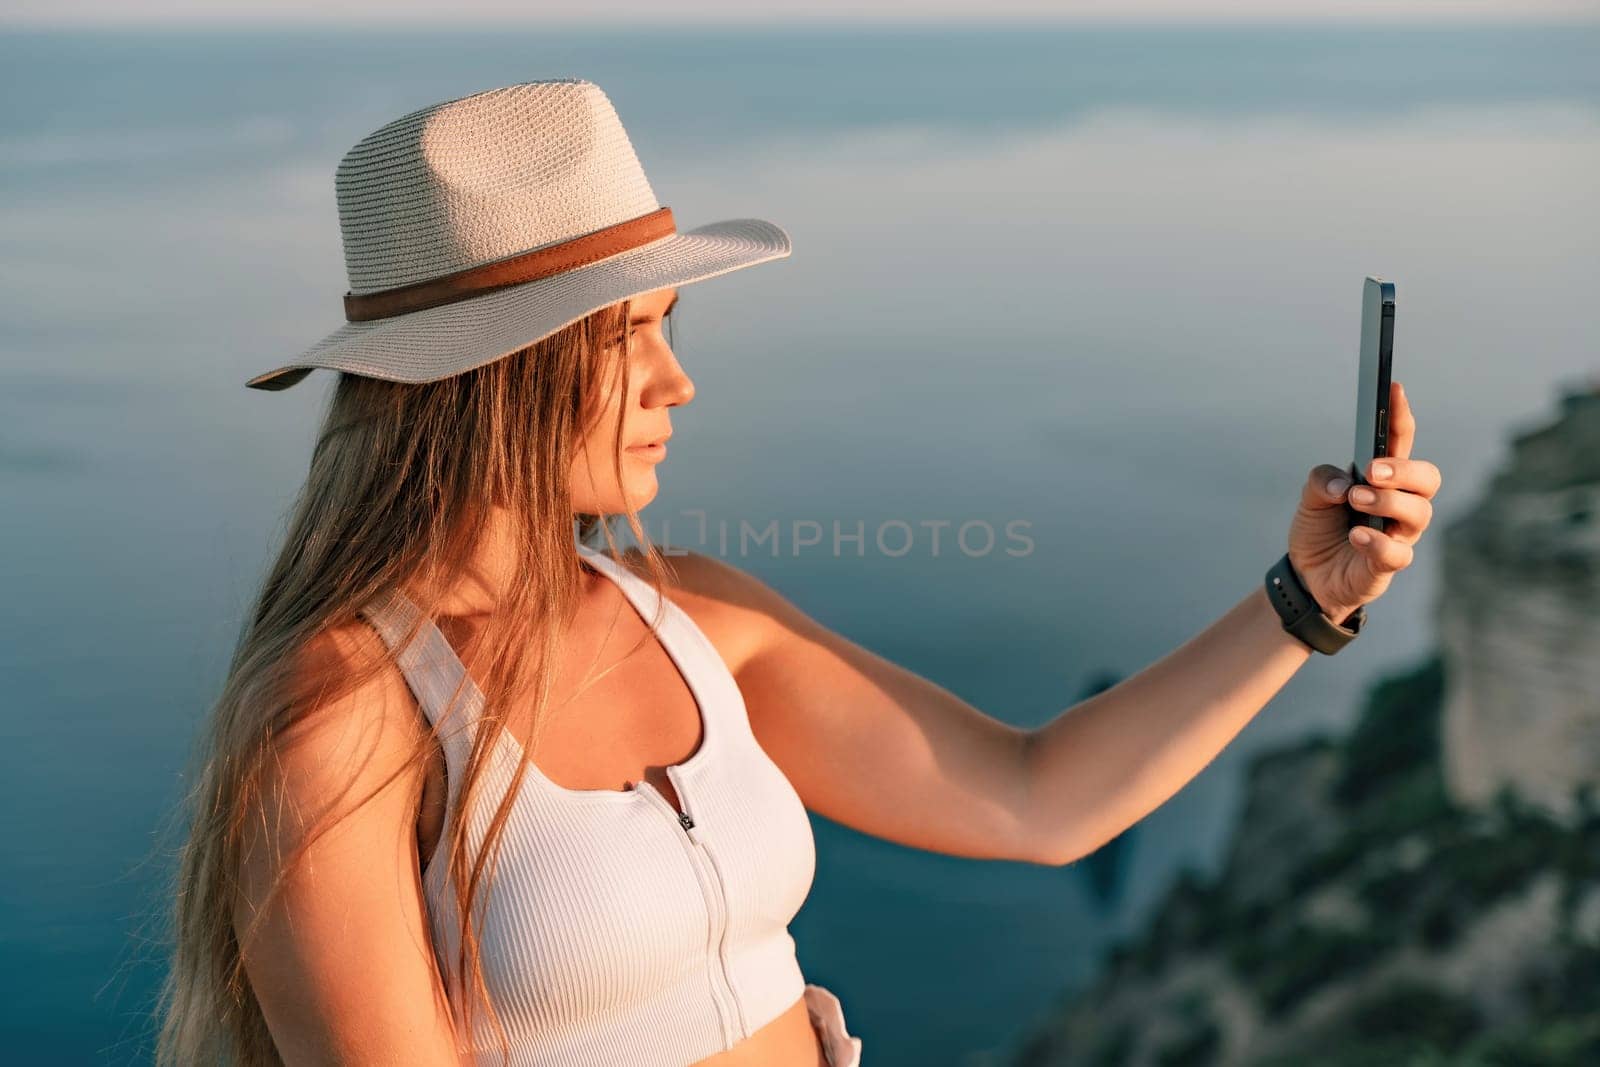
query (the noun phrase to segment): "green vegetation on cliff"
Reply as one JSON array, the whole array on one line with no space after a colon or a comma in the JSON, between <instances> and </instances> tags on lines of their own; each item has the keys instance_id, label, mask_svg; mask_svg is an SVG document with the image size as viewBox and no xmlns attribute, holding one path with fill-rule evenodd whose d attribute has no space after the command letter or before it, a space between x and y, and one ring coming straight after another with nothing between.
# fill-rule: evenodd
<instances>
[{"instance_id":1,"label":"green vegetation on cliff","mask_svg":"<svg viewBox=\"0 0 1600 1067\"><path fill-rule=\"evenodd\" d=\"M1141 937L1110 952L1098 982L1072 996L1026 1043L1014 1061L1020 1067L1078 1064L1362 1064L1600 1064L1600 810L1584 796L1576 820L1563 824L1504 795L1487 810L1465 810L1449 802L1440 763L1443 662L1434 657L1373 687L1353 731L1339 743L1319 739L1261 757L1252 767L1247 804L1233 851L1216 881L1179 877Z\"/></svg>"}]
</instances>

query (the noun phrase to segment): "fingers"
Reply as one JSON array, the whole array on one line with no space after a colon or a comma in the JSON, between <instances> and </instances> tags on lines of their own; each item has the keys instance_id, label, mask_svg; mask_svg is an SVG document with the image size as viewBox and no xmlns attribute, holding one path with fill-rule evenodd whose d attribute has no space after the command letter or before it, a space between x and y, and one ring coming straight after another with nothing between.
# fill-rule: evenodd
<instances>
[{"instance_id":1,"label":"fingers","mask_svg":"<svg viewBox=\"0 0 1600 1067\"><path fill-rule=\"evenodd\" d=\"M1412 562L1414 550L1411 546L1385 533L1364 525L1351 527L1348 537L1349 542L1365 559L1374 577L1382 577L1405 568Z\"/></svg>"},{"instance_id":2,"label":"fingers","mask_svg":"<svg viewBox=\"0 0 1600 1067\"><path fill-rule=\"evenodd\" d=\"M1348 470L1329 464L1321 464L1312 468L1302 489L1302 505L1310 509L1320 509L1338 506L1344 502L1345 494L1352 482Z\"/></svg>"},{"instance_id":3,"label":"fingers","mask_svg":"<svg viewBox=\"0 0 1600 1067\"><path fill-rule=\"evenodd\" d=\"M1417 494L1398 489L1378 488L1370 486L1358 486L1349 491L1349 501L1352 508L1365 513L1383 516L1395 520L1386 532L1395 539L1407 544L1415 543L1431 521L1432 505L1429 500Z\"/></svg>"},{"instance_id":4,"label":"fingers","mask_svg":"<svg viewBox=\"0 0 1600 1067\"><path fill-rule=\"evenodd\" d=\"M1389 455L1402 458L1409 457L1414 443L1415 429L1415 422L1408 399L1400 382L1396 380L1391 382L1390 389L1387 450Z\"/></svg>"},{"instance_id":5,"label":"fingers","mask_svg":"<svg viewBox=\"0 0 1600 1067\"><path fill-rule=\"evenodd\" d=\"M1439 490L1441 483L1441 474L1437 466L1425 460L1398 458L1391 458L1386 460L1376 460L1369 464L1367 479L1371 485L1407 491L1431 500ZM1390 471L1386 474L1383 469L1386 464Z\"/></svg>"}]
</instances>

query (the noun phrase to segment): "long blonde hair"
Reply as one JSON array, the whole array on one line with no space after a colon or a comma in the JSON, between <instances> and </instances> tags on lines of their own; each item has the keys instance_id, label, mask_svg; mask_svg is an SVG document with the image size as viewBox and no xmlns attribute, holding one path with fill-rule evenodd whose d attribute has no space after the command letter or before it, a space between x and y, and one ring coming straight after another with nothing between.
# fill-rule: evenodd
<instances>
[{"instance_id":1,"label":"long blonde hair","mask_svg":"<svg viewBox=\"0 0 1600 1067\"><path fill-rule=\"evenodd\" d=\"M357 621L359 608L390 587L419 581L428 590L446 590L461 574L491 504L506 509L518 563L484 629L481 720L457 803L470 808L513 693L534 693L535 736L548 704L550 683L564 627L579 599L581 571L573 535L591 544L597 530L615 546L607 516L573 514L567 477L578 448L612 396L627 397L630 301L600 310L504 358L441 381L410 385L342 373L332 396L284 540L242 629L222 690L196 746L193 785L176 816L186 816L175 871L166 913L171 940L168 972L157 1001L157 1063L163 1067L223 1062L248 1067L281 1063L242 963L253 929L237 930L233 920L248 822L259 823L264 774L276 738L289 732L314 702L358 687L395 661L395 651L337 677L308 683L296 668L313 637ZM446 853L462 929L454 972L476 993L455 1004L467 1035L480 997L507 1054L506 1032L487 995L471 915L489 884L511 802L526 770L526 754L476 856L467 846L468 819L454 818ZM632 502L624 502L627 521L643 551L649 579L659 593L667 575L659 553L649 542ZM307 845L329 827L321 826L277 868L274 893ZM611 445L611 465L621 485L621 421ZM434 737L424 734L414 760L427 760ZM425 620L437 617L438 601L418 602Z\"/></svg>"}]
</instances>

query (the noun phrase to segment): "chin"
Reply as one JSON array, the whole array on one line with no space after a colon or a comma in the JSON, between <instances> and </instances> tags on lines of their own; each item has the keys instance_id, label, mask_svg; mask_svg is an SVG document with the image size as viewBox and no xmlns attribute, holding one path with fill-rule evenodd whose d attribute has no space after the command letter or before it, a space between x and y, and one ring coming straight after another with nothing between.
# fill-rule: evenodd
<instances>
[{"instance_id":1,"label":"chin","mask_svg":"<svg viewBox=\"0 0 1600 1067\"><path fill-rule=\"evenodd\" d=\"M636 510L641 511L658 496L659 486L654 476L629 483L626 487L628 498ZM597 509L576 509L615 515L625 513L626 509L621 491L615 489L600 496Z\"/></svg>"}]
</instances>

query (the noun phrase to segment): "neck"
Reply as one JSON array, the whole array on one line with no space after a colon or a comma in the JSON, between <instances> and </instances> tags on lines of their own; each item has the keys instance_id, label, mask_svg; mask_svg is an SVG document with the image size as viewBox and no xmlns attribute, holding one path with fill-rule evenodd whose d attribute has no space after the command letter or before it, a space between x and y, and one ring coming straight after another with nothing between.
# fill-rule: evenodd
<instances>
[{"instance_id":1,"label":"neck","mask_svg":"<svg viewBox=\"0 0 1600 1067\"><path fill-rule=\"evenodd\" d=\"M503 597L503 592L515 570L519 552L509 512L499 505L492 505L486 518L479 526L462 573L447 586L434 592L417 583L410 584L425 600L437 599L439 615L466 618L491 616ZM589 577L586 566L582 568L586 584Z\"/></svg>"}]
</instances>

